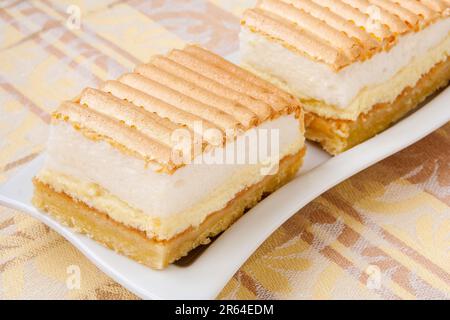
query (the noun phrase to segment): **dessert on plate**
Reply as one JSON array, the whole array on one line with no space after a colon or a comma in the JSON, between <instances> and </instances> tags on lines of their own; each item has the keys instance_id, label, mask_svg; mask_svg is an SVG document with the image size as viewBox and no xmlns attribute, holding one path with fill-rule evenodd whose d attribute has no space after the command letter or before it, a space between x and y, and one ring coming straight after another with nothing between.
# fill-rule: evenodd
<instances>
[{"instance_id":1,"label":"dessert on plate","mask_svg":"<svg viewBox=\"0 0 450 320\"><path fill-rule=\"evenodd\" d=\"M134 72L122 75L118 80L106 81L99 89L87 88L74 100L63 102L53 114L45 164L34 180L35 188L33 203L60 221L116 251L153 268L160 269L180 258L199 245L208 243L212 237L223 231L265 195L275 190L292 178L302 163L304 152L304 130L302 110L297 99L269 83L198 46L190 45L182 50L174 50L165 56L154 56L149 63L136 67Z\"/></svg>"},{"instance_id":2,"label":"dessert on plate","mask_svg":"<svg viewBox=\"0 0 450 320\"><path fill-rule=\"evenodd\" d=\"M427 96L447 85L450 78L450 0L261 0L255 8L248 9L243 16L240 37L241 60L244 67L301 99L305 112L306 138L319 142L330 154L337 154L377 134L418 106Z\"/></svg>"}]
</instances>

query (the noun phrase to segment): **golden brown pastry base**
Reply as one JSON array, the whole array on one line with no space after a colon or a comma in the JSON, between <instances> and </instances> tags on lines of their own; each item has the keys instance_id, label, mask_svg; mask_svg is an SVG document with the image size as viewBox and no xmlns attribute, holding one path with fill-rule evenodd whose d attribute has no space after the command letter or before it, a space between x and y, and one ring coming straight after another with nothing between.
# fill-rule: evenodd
<instances>
[{"instance_id":1,"label":"golden brown pastry base","mask_svg":"<svg viewBox=\"0 0 450 320\"><path fill-rule=\"evenodd\" d=\"M447 60L438 64L420 79L414 88L408 87L397 98L393 103L385 103L376 105L367 114L363 114L355 121L340 120L322 117L312 113L305 113L306 137L307 139L319 142L325 150L331 154L335 155L344 151L372 137L378 133L384 130L414 109L430 95L439 89L447 85L450 79L450 57Z\"/></svg>"},{"instance_id":2,"label":"golden brown pastry base","mask_svg":"<svg viewBox=\"0 0 450 320\"><path fill-rule=\"evenodd\" d=\"M49 185L45 184L34 178L35 191L33 199L33 205L47 212L62 223L71 227L77 231L88 235L100 243L141 263L156 269L160 269L188 254L191 250L200 245L209 243L210 239L226 229L249 209L258 203L263 196L274 191L294 177L303 160L305 147L296 154L286 157L281 160L277 174L265 177L262 181L239 193L224 209L213 213L197 228L189 229L167 241L159 241L148 238L144 232L126 226L113 220L106 214L89 207L82 202L78 201L63 193L56 192Z\"/></svg>"}]
</instances>

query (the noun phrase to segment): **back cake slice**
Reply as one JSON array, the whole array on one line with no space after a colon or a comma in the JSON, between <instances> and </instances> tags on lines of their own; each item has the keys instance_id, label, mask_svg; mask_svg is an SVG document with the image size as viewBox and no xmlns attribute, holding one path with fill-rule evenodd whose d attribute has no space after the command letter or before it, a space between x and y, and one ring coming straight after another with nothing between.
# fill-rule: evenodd
<instances>
[{"instance_id":1,"label":"back cake slice","mask_svg":"<svg viewBox=\"0 0 450 320\"><path fill-rule=\"evenodd\" d=\"M367 139L388 127L415 108L427 97L446 85L450 78L450 1L444 0L261 0L255 8L248 9L243 16L240 37L241 60L245 68L294 95L302 101L305 111L306 137L321 144L325 150L332 154L338 154Z\"/></svg>"}]
</instances>

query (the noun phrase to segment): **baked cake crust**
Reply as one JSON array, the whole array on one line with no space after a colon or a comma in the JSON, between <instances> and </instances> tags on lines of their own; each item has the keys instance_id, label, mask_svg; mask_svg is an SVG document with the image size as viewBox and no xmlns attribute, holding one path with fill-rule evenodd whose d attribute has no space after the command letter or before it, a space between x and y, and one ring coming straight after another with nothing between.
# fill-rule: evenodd
<instances>
[{"instance_id":1,"label":"baked cake crust","mask_svg":"<svg viewBox=\"0 0 450 320\"><path fill-rule=\"evenodd\" d=\"M305 147L297 153L284 157L280 162L277 174L267 176L262 180L237 194L235 198L230 201L224 209L210 214L198 228L190 228L168 240L157 240L149 238L146 233L124 225L112 219L106 214L88 206L84 203L73 198L61 192L56 192L48 185L34 178L35 191L32 202L37 207L45 211L62 223L72 228L76 231L87 235L106 246L143 264L156 269L160 269L186 255L190 251L200 245L209 243L211 238L217 235L226 229L249 209L255 205L266 195L276 190L294 177L303 160Z\"/></svg>"},{"instance_id":2,"label":"baked cake crust","mask_svg":"<svg viewBox=\"0 0 450 320\"><path fill-rule=\"evenodd\" d=\"M447 60L436 65L426 74L422 76L414 88L408 87L397 98L393 103L384 103L375 105L368 113L360 115L356 121L347 121L338 119L326 118L310 112L305 113L306 138L320 143L327 152L334 155L338 154L372 137L378 133L384 130L414 109L429 96L441 88L445 87L450 82L450 57Z\"/></svg>"}]
</instances>

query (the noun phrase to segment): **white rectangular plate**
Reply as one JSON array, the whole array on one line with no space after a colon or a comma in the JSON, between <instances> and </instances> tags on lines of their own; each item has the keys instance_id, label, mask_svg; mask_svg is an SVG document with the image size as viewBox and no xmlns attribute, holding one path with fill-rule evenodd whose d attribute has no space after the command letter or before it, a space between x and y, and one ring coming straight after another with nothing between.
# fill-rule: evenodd
<instances>
[{"instance_id":1,"label":"white rectangular plate","mask_svg":"<svg viewBox=\"0 0 450 320\"><path fill-rule=\"evenodd\" d=\"M41 156L26 165L13 177L0 187L0 204L5 205L29 214L46 224L67 239L106 274L140 297L148 299L211 299L216 297L227 282L239 268L261 244L267 238L285 221L313 199L345 179L424 137L450 120L450 88L447 88L420 109L388 130L342 154L333 158L314 145L308 143L305 164L295 179L268 197L247 213L217 239L188 265L172 265L162 271L156 271L143 266L100 245L87 237L74 232L33 207L30 202L33 190L31 179L37 172L43 160Z\"/></svg>"}]
</instances>

